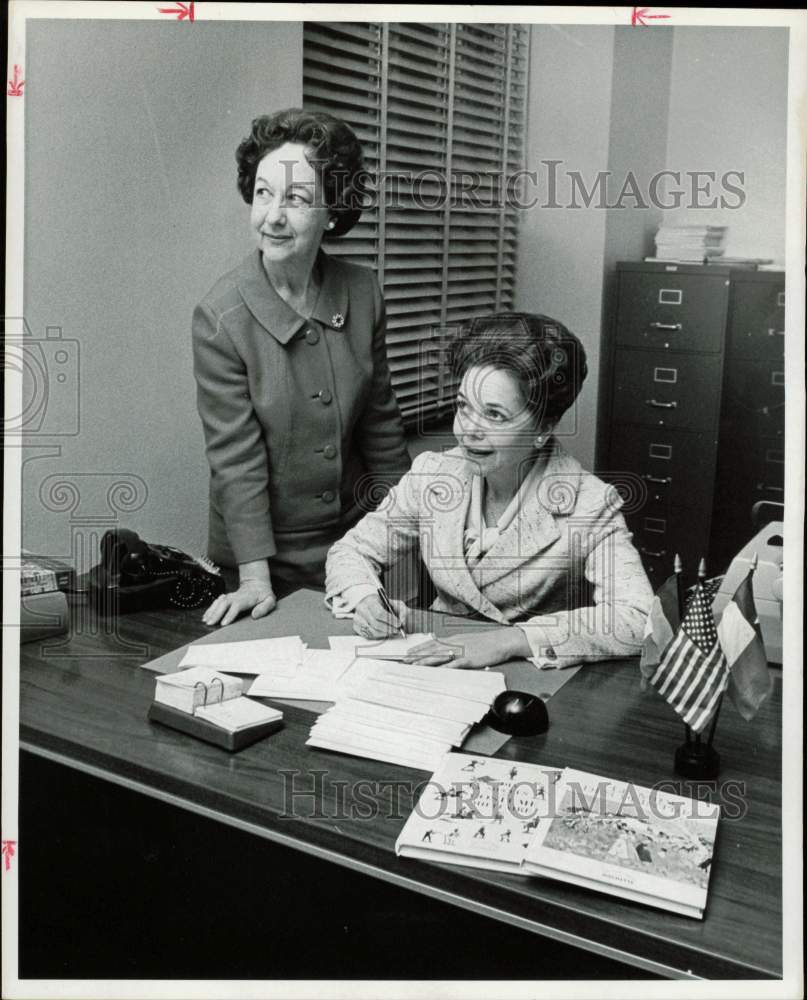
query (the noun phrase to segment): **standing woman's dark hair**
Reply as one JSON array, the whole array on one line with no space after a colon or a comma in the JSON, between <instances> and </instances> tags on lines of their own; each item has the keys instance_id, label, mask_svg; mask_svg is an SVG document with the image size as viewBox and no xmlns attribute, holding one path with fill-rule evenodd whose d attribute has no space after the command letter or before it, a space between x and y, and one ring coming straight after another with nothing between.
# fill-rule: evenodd
<instances>
[{"instance_id":1,"label":"standing woman's dark hair","mask_svg":"<svg viewBox=\"0 0 807 1000\"><path fill-rule=\"evenodd\" d=\"M370 194L369 177L364 165L362 148L353 130L344 122L325 112L310 112L299 109L289 109L254 119L250 134L240 144L236 153L238 168L238 188L245 202L252 204L257 166L266 155L287 143L300 143L306 146L306 157L320 179L325 203L335 221L334 227L326 232L324 239L338 237L350 231L358 220Z\"/></svg>"},{"instance_id":2,"label":"standing woman's dark hair","mask_svg":"<svg viewBox=\"0 0 807 1000\"><path fill-rule=\"evenodd\" d=\"M205 624L228 624L243 611L259 617L273 610L277 597L299 586L322 586L327 550L410 466L399 409L392 390L386 352L384 299L373 272L326 253L322 243L347 233L358 221L369 191L360 144L350 126L331 114L290 109L254 118L249 134L237 148L238 188L247 205L256 248L241 264L220 278L195 310L193 320L194 374L210 472L208 555L215 562L238 571L238 588L218 598L204 614Z\"/></svg>"}]
</instances>

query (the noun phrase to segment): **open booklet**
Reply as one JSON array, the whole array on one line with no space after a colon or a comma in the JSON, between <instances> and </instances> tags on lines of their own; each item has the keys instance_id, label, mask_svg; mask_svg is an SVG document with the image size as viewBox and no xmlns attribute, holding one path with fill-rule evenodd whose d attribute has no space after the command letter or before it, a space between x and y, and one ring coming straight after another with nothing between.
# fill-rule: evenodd
<instances>
[{"instance_id":1,"label":"open booklet","mask_svg":"<svg viewBox=\"0 0 807 1000\"><path fill-rule=\"evenodd\" d=\"M436 770L396 841L397 854L448 863L551 878L695 918L704 917L719 814L719 806L567 768L561 771L543 766L450 752Z\"/></svg>"}]
</instances>

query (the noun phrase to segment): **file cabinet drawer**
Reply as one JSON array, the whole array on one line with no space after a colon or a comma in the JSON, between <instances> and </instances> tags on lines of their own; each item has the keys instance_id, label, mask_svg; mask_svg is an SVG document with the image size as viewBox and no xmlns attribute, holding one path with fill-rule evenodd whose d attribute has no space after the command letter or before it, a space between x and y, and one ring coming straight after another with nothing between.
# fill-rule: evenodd
<instances>
[{"instance_id":1,"label":"file cabinet drawer","mask_svg":"<svg viewBox=\"0 0 807 1000\"><path fill-rule=\"evenodd\" d=\"M725 504L730 503L736 504L745 510L750 518L750 509L754 502L763 499L782 501L784 485L784 441L782 437L761 438L753 442L736 441L733 448L729 443L721 453L718 468L718 495Z\"/></svg>"},{"instance_id":2,"label":"file cabinet drawer","mask_svg":"<svg viewBox=\"0 0 807 1000\"><path fill-rule=\"evenodd\" d=\"M664 511L638 511L627 518L628 526L633 533L633 541L641 556L643 564L655 590L673 573L675 554L679 555L683 564L685 582L689 584L696 580L698 564L701 558L708 558L709 540L709 514L698 516L692 509L673 506Z\"/></svg>"},{"instance_id":3,"label":"file cabinet drawer","mask_svg":"<svg viewBox=\"0 0 807 1000\"><path fill-rule=\"evenodd\" d=\"M728 289L726 278L692 275L623 272L620 276L619 295L619 314L616 335L617 344L658 348L659 350L717 352L721 350L728 303Z\"/></svg>"},{"instance_id":4,"label":"file cabinet drawer","mask_svg":"<svg viewBox=\"0 0 807 1000\"><path fill-rule=\"evenodd\" d=\"M729 336L729 350L732 356L760 359L781 359L784 355L785 292L783 285L752 282L738 282L733 289Z\"/></svg>"},{"instance_id":5,"label":"file cabinet drawer","mask_svg":"<svg viewBox=\"0 0 807 1000\"><path fill-rule=\"evenodd\" d=\"M649 503L653 501L692 507L707 503L710 499L716 464L716 439L714 435L632 425L617 425L614 429L607 473L619 477L620 472L637 476L641 481L640 489Z\"/></svg>"},{"instance_id":6,"label":"file cabinet drawer","mask_svg":"<svg viewBox=\"0 0 807 1000\"><path fill-rule=\"evenodd\" d=\"M612 419L618 423L633 423L667 428L710 432L716 428L720 402L721 376L720 358L701 355L666 355L660 352L636 351L622 348L617 350L614 370L613 403Z\"/></svg>"},{"instance_id":7,"label":"file cabinet drawer","mask_svg":"<svg viewBox=\"0 0 807 1000\"><path fill-rule=\"evenodd\" d=\"M783 359L758 362L744 359L732 359L728 362L722 422L725 428L745 438L750 437L774 436L784 432L785 376Z\"/></svg>"}]
</instances>

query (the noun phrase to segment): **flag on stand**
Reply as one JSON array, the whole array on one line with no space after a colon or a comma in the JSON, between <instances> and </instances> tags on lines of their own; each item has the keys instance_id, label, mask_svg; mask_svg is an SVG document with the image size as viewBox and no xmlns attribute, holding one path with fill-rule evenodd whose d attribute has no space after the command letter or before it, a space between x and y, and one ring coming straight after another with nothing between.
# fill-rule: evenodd
<instances>
[{"instance_id":1,"label":"flag on stand","mask_svg":"<svg viewBox=\"0 0 807 1000\"><path fill-rule=\"evenodd\" d=\"M650 683L662 695L693 731L700 733L712 717L729 680L728 666L720 645L710 602L704 587L698 586L689 602L683 619L672 639L661 652L657 668L649 678Z\"/></svg>"},{"instance_id":2,"label":"flag on stand","mask_svg":"<svg viewBox=\"0 0 807 1000\"><path fill-rule=\"evenodd\" d=\"M746 721L750 721L771 692L773 684L758 623L758 619L753 597L752 570L742 581L731 600L726 606L717 629L720 641L729 669L728 692L738 711Z\"/></svg>"},{"instance_id":3,"label":"flag on stand","mask_svg":"<svg viewBox=\"0 0 807 1000\"><path fill-rule=\"evenodd\" d=\"M645 628L640 664L642 679L642 688L646 689L646 682L651 678L658 668L662 655L674 637L680 623L678 605L677 578L673 575L660 587L654 598Z\"/></svg>"}]
</instances>

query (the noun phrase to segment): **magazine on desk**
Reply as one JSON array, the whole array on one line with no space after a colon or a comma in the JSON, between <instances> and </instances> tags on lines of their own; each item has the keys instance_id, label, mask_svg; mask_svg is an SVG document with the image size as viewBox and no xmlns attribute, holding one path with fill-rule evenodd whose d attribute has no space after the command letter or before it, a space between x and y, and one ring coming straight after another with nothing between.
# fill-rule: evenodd
<instances>
[{"instance_id":1,"label":"magazine on desk","mask_svg":"<svg viewBox=\"0 0 807 1000\"><path fill-rule=\"evenodd\" d=\"M396 842L396 854L429 860L551 878L700 919L705 909L719 814L719 806L568 768L560 769L451 752L435 772Z\"/></svg>"},{"instance_id":2,"label":"magazine on desk","mask_svg":"<svg viewBox=\"0 0 807 1000\"><path fill-rule=\"evenodd\" d=\"M550 800L549 787L560 775L561 771L540 766L459 753L449 753L430 779L396 843L396 854L460 865L512 872L520 872L525 850L542 817L547 816L547 804Z\"/></svg>"}]
</instances>

